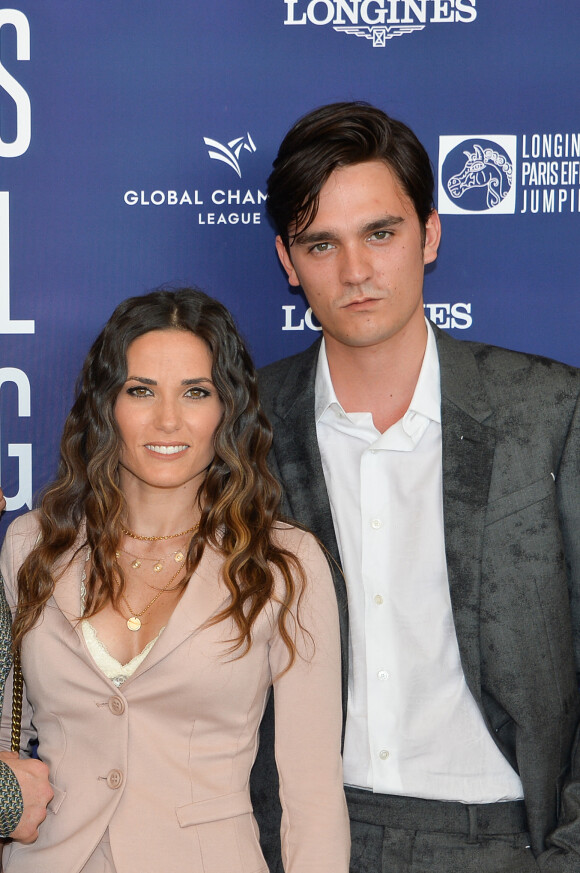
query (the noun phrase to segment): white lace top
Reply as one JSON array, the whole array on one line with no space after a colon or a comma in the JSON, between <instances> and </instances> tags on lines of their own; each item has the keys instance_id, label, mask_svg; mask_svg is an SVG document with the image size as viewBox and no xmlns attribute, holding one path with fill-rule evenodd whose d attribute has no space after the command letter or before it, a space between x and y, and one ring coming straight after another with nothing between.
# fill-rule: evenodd
<instances>
[{"instance_id":1,"label":"white lace top","mask_svg":"<svg viewBox=\"0 0 580 873\"><path fill-rule=\"evenodd\" d=\"M122 664L112 656L105 645L99 638L96 630L89 620L85 619L81 623L82 632L89 652L99 669L119 688L137 669L159 638L164 629L162 627L157 636L147 644L143 650L126 664ZM85 586L86 572L83 571L81 582L81 614L84 613L86 590ZM90 557L90 552L86 558L87 562Z\"/></svg>"}]
</instances>

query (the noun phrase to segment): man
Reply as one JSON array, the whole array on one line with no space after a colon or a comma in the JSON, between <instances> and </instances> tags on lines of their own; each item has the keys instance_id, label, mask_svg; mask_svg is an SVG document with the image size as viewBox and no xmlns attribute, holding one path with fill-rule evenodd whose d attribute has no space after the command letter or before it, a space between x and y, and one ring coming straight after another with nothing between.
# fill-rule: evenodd
<instances>
[{"instance_id":1,"label":"man","mask_svg":"<svg viewBox=\"0 0 580 873\"><path fill-rule=\"evenodd\" d=\"M442 230L433 203L433 177L428 155L410 129L365 103L324 106L301 119L284 138L268 184L268 211L277 231L276 248L291 285L300 286L322 327L322 340L306 351L262 370L262 399L274 429L272 467L284 487L287 514L313 529L345 574L335 573L342 618L345 699L344 776L352 829L352 870L356 873L501 873L505 871L580 871L580 761L576 737L580 716L577 671L580 659L580 423L578 419L579 371L561 364L476 343L456 341L425 321L422 294L424 266L435 260ZM267 815L260 820L266 839L274 829ZM257 817L264 788L255 786Z\"/></svg>"},{"instance_id":2,"label":"man","mask_svg":"<svg viewBox=\"0 0 580 873\"><path fill-rule=\"evenodd\" d=\"M53 793L48 782L48 767L40 761L33 759L20 759L15 752L0 752L0 838L10 837L25 843L33 842L38 837L38 827L46 816L46 808L52 797ZM0 584L0 713L2 709L5 681L11 665L11 624L9 608L5 598L3 584ZM6 508L6 502L0 488L0 513Z\"/></svg>"}]
</instances>

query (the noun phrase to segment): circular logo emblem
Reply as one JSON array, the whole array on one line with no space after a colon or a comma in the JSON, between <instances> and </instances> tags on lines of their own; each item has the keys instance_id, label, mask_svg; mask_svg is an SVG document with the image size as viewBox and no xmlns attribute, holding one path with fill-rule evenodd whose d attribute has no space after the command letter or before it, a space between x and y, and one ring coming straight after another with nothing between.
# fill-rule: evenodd
<instances>
[{"instance_id":1,"label":"circular logo emblem","mask_svg":"<svg viewBox=\"0 0 580 873\"><path fill-rule=\"evenodd\" d=\"M443 162L442 171L442 182L449 198L454 201L459 208L471 211L489 211L501 203L508 194L513 184L513 166L510 158L504 148L497 143L484 138L470 139L465 140L450 151Z\"/></svg>"}]
</instances>

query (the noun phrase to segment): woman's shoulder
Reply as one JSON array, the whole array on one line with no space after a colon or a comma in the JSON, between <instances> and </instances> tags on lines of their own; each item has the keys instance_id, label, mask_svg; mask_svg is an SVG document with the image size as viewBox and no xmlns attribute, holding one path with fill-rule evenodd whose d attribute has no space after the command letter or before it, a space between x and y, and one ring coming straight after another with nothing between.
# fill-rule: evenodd
<instances>
[{"instance_id":1,"label":"woman's shoulder","mask_svg":"<svg viewBox=\"0 0 580 873\"><path fill-rule=\"evenodd\" d=\"M33 511L20 516L13 521L8 527L0 555L0 572L7 586L15 584L16 575L19 568L27 556L33 549L38 538L40 527L37 513Z\"/></svg>"},{"instance_id":2,"label":"woman's shoulder","mask_svg":"<svg viewBox=\"0 0 580 873\"><path fill-rule=\"evenodd\" d=\"M272 538L277 546L286 550L297 557L303 565L321 562L327 565L326 551L316 536L307 529L287 522L277 521L272 529Z\"/></svg>"},{"instance_id":3,"label":"woman's shoulder","mask_svg":"<svg viewBox=\"0 0 580 873\"><path fill-rule=\"evenodd\" d=\"M24 548L30 541L30 549L34 545L40 531L40 525L39 514L37 510L33 510L17 517L8 527L6 535L6 541L11 543L14 547L22 545Z\"/></svg>"},{"instance_id":4,"label":"woman's shoulder","mask_svg":"<svg viewBox=\"0 0 580 873\"><path fill-rule=\"evenodd\" d=\"M3 554L7 555L8 560L19 566L25 558L32 550L38 540L40 529L39 513L35 510L17 517L9 526L7 530L2 550Z\"/></svg>"},{"instance_id":5,"label":"woman's shoulder","mask_svg":"<svg viewBox=\"0 0 580 873\"><path fill-rule=\"evenodd\" d=\"M318 541L316 540L315 536L306 529L291 523L279 520L272 526L272 538L279 547L284 548L291 552L316 545Z\"/></svg>"}]
</instances>

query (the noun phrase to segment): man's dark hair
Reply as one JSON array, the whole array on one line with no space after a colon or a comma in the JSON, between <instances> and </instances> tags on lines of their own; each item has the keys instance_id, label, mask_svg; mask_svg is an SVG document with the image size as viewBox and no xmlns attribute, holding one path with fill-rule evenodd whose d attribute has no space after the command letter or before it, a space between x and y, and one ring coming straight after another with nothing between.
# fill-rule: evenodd
<instances>
[{"instance_id":1,"label":"man's dark hair","mask_svg":"<svg viewBox=\"0 0 580 873\"><path fill-rule=\"evenodd\" d=\"M340 167L375 160L385 161L412 202L423 230L433 208L434 177L428 154L413 132L404 124L391 118L382 111L362 101L329 104L316 109L299 119L286 135L281 145L268 182L267 212L288 251L291 237L307 228L316 216L320 191L333 171Z\"/></svg>"}]
</instances>

